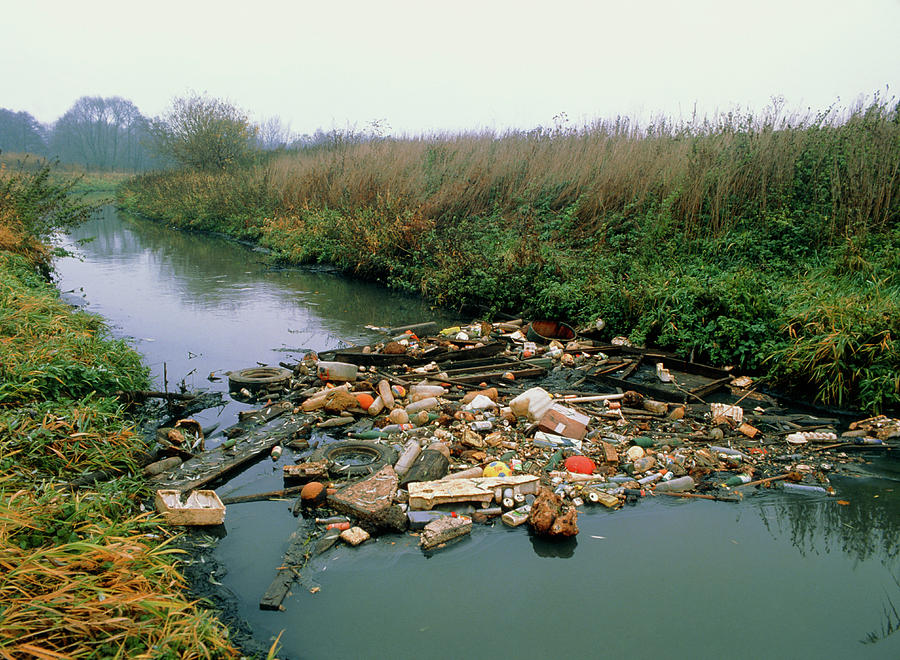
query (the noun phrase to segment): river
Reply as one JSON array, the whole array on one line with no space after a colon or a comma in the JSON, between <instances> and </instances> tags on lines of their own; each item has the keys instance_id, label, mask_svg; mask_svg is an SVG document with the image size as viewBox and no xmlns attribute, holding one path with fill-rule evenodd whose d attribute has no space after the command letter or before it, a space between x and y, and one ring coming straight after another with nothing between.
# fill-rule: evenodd
<instances>
[{"instance_id":1,"label":"river","mask_svg":"<svg viewBox=\"0 0 900 660\"><path fill-rule=\"evenodd\" d=\"M283 612L260 611L257 602L273 577L296 523L285 501L230 505L222 538L215 541L214 556L224 568L208 576L238 597L236 610L266 647L281 632L281 658L461 658L631 657L642 658L900 658L900 620L900 466L895 458L875 460L868 475L834 478L837 498L762 492L737 503L657 498L614 512L588 508L579 517L580 535L568 543L550 543L531 537L524 527L477 526L470 538L425 557L411 535L388 535L357 548L337 547L304 569L319 589L295 588ZM260 253L228 240L171 230L153 222L127 217L108 207L65 239L76 256L57 260L58 284L66 299L106 318L117 336L128 337L145 358L160 388L165 371L170 389L179 385L227 391L227 381L208 381L209 373L298 359L305 352L376 339L364 325L396 325L431 320L449 324L458 321L452 312L431 309L425 302L321 269L269 269ZM282 488L279 465L292 461L288 451L277 465L265 458L216 490L223 496ZM246 405L229 400L227 406L196 415L203 425L229 426Z\"/></svg>"}]
</instances>

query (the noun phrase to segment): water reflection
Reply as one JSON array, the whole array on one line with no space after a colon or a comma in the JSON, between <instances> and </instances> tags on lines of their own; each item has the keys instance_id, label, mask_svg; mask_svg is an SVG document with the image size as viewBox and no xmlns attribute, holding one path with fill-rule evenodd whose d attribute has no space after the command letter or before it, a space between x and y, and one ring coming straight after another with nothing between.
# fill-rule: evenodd
<instances>
[{"instance_id":1,"label":"water reflection","mask_svg":"<svg viewBox=\"0 0 900 660\"><path fill-rule=\"evenodd\" d=\"M858 563L876 558L886 565L896 563L900 546L900 501L895 492L898 481L873 476L866 478L834 478L833 482L838 491L838 497L816 497L774 494L762 497L757 505L763 523L773 536L787 535L791 543L803 556L825 554L839 550Z\"/></svg>"},{"instance_id":2,"label":"water reflection","mask_svg":"<svg viewBox=\"0 0 900 660\"><path fill-rule=\"evenodd\" d=\"M84 288L90 310L106 316L121 332L134 338L137 348L146 356L157 384L162 385L164 364L171 384L184 380L187 387L211 387L205 377L211 372L296 360L306 352L371 341L378 335L364 329L366 324L386 326L433 320L450 324L458 320L428 306L421 299L392 292L371 283L361 283L318 269L270 269L260 254L234 242L170 229L160 224L119 215L113 207L107 207L69 236L71 249L84 260L63 259L57 264L63 290ZM75 243L86 238L95 239L79 246Z\"/></svg>"},{"instance_id":3,"label":"water reflection","mask_svg":"<svg viewBox=\"0 0 900 660\"><path fill-rule=\"evenodd\" d=\"M577 537L571 537L556 539L550 539L533 534L529 534L534 553L540 557L551 558L570 558L574 555L577 544Z\"/></svg>"},{"instance_id":4,"label":"water reflection","mask_svg":"<svg viewBox=\"0 0 900 660\"><path fill-rule=\"evenodd\" d=\"M339 547L314 563L317 594L298 586L283 612L260 612L257 602L280 564L287 540L297 525L286 502L261 502L230 506L226 519L227 534L216 543L215 555L230 570L220 580L238 596L240 612L262 641L283 631L284 655L292 657L514 657L518 660L556 656L841 657L900 658L897 609L900 598L896 557L900 540L900 503L892 490L898 481L889 468L876 478L835 480L837 498L811 498L772 491L749 497L739 504L647 498L621 512L585 509L579 519L580 537L559 543L533 537L523 528L477 526L470 537L426 558L409 535L386 536L357 548ZM158 375L166 362L172 379L194 371L194 385L225 388L204 380L209 371L291 359L293 350L319 350L371 337L361 325L394 325L432 319L452 323L417 299L313 270L268 270L260 255L234 243L171 230L147 221L121 219L111 208L72 237L97 237L77 250L86 260L63 259L59 265L62 289L84 289L91 310L107 316L120 334L131 335ZM278 465L266 460L249 467L223 489L235 495L280 489ZM233 422L236 403L220 415L222 428Z\"/></svg>"}]
</instances>

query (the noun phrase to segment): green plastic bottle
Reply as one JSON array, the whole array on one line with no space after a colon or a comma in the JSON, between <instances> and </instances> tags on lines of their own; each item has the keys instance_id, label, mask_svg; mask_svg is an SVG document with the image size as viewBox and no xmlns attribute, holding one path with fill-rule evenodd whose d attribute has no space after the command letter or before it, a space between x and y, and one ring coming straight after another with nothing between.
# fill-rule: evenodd
<instances>
[{"instance_id":1,"label":"green plastic bottle","mask_svg":"<svg viewBox=\"0 0 900 660\"><path fill-rule=\"evenodd\" d=\"M743 474L739 475L733 476L726 480L723 485L729 487L733 487L748 483L751 481L751 476Z\"/></svg>"}]
</instances>

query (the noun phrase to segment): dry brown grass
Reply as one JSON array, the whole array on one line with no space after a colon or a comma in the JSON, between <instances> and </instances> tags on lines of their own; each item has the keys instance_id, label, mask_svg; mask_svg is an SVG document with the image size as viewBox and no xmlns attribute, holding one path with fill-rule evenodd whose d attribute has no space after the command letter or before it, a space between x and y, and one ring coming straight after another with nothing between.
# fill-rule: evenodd
<instances>
[{"instance_id":1,"label":"dry brown grass","mask_svg":"<svg viewBox=\"0 0 900 660\"><path fill-rule=\"evenodd\" d=\"M841 115L781 117L777 108L759 117L731 114L678 126L662 121L644 128L624 119L597 123L579 130L541 130L497 136L487 133L348 143L281 156L272 166L274 188L282 193L282 210L287 213L311 207L403 209L433 219L484 215L497 210L508 215L547 207L558 209L574 204L588 234L611 213L628 214L656 207L673 216L688 233L721 232L737 217L765 213L796 202L798 194L808 195L808 204L829 205L838 232L861 227L880 228L887 224L897 188L900 163L900 129L892 118L892 106L876 101L868 107L858 106ZM798 183L809 190L797 191Z\"/></svg>"},{"instance_id":2,"label":"dry brown grass","mask_svg":"<svg viewBox=\"0 0 900 660\"><path fill-rule=\"evenodd\" d=\"M33 533L45 533L49 520L63 520L62 508L87 509L86 495L36 496L31 492L19 491L0 495L0 600L3 604L3 617L0 629L0 658L73 658L92 657L155 658L163 657L194 658L234 657L225 632L213 618L182 597L184 581L175 568L171 556L176 551L166 543L156 543L151 540L155 535L146 533L146 515L115 521L96 515L71 525L75 541L42 544L34 548L28 541Z\"/></svg>"}]
</instances>

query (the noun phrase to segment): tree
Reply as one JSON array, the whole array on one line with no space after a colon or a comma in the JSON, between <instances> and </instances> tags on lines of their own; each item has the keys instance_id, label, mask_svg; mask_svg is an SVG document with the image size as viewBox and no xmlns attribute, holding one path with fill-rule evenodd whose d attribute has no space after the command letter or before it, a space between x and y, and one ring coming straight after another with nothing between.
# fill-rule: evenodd
<instances>
[{"instance_id":1,"label":"tree","mask_svg":"<svg viewBox=\"0 0 900 660\"><path fill-rule=\"evenodd\" d=\"M283 124L279 117L273 116L260 123L256 128L256 146L263 151L271 151L288 148L294 139L294 137L290 129L290 124Z\"/></svg>"},{"instance_id":2,"label":"tree","mask_svg":"<svg viewBox=\"0 0 900 660\"><path fill-rule=\"evenodd\" d=\"M55 124L51 142L52 149L64 162L78 162L90 167L105 169L143 169L149 165L147 155L140 142L147 132L147 120L132 102L121 97L91 97L85 96L78 99L73 105Z\"/></svg>"},{"instance_id":3,"label":"tree","mask_svg":"<svg viewBox=\"0 0 900 660\"><path fill-rule=\"evenodd\" d=\"M46 130L29 112L16 112L0 107L0 151L31 153L42 155L46 154Z\"/></svg>"},{"instance_id":4,"label":"tree","mask_svg":"<svg viewBox=\"0 0 900 660\"><path fill-rule=\"evenodd\" d=\"M254 154L253 147L256 131L245 113L226 101L194 94L188 97L174 99L168 113L152 121L150 130L156 152L185 167L205 171L220 171L250 163Z\"/></svg>"}]
</instances>

